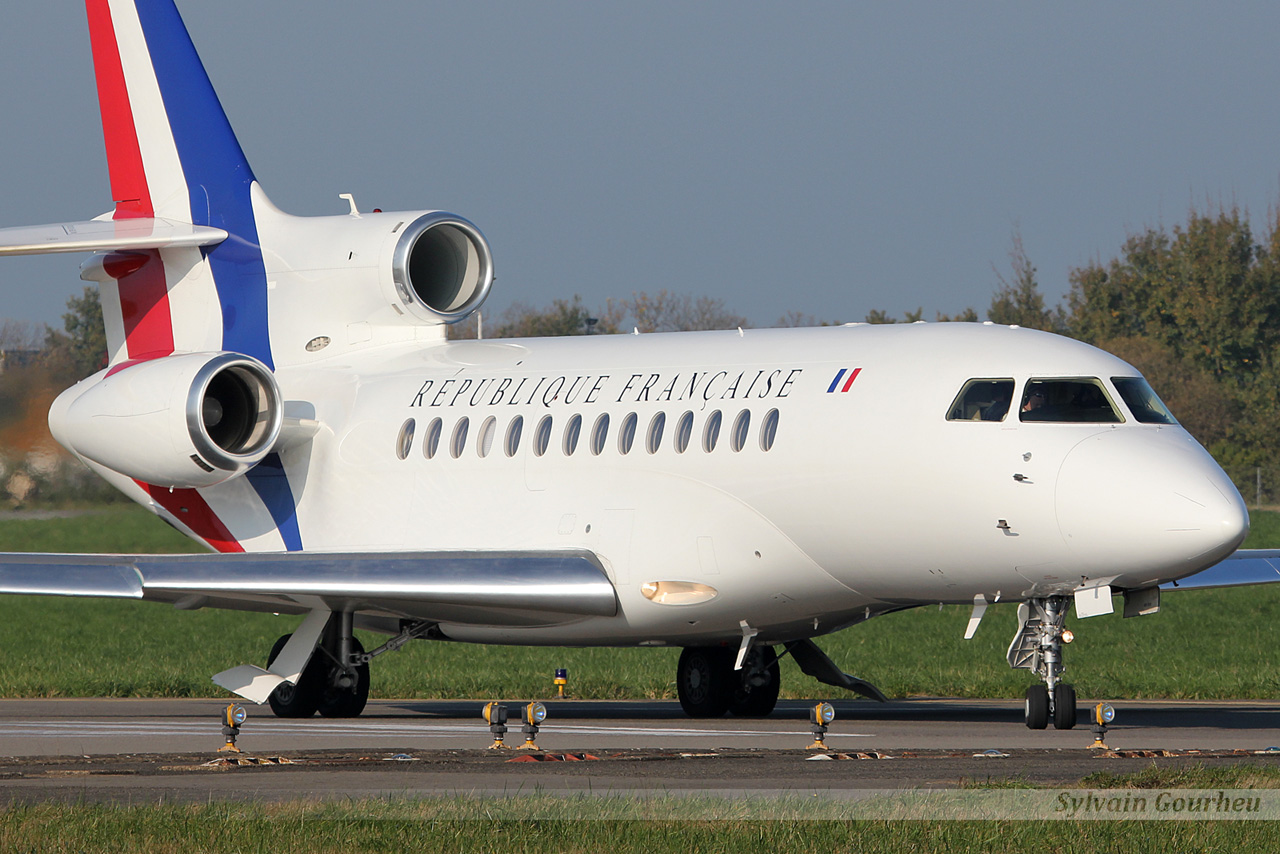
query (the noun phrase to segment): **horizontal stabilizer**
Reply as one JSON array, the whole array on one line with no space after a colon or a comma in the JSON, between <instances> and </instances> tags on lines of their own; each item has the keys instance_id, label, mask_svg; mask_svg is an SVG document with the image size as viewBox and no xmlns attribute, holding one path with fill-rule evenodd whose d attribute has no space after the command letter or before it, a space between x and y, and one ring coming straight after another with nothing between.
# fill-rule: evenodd
<instances>
[{"instance_id":1,"label":"horizontal stabilizer","mask_svg":"<svg viewBox=\"0 0 1280 854\"><path fill-rule=\"evenodd\" d=\"M131 218L116 220L98 220L0 229L0 256L124 250L160 249L171 247L215 245L226 239L228 234L222 229L157 218Z\"/></svg>"},{"instance_id":2,"label":"horizontal stabilizer","mask_svg":"<svg viewBox=\"0 0 1280 854\"><path fill-rule=\"evenodd\" d=\"M1237 551L1220 563L1180 580L1161 585L1162 590L1183 590L1252 585L1280 582L1280 550L1242 550Z\"/></svg>"},{"instance_id":3,"label":"horizontal stabilizer","mask_svg":"<svg viewBox=\"0 0 1280 854\"><path fill-rule=\"evenodd\" d=\"M880 702L887 702L887 697L877 688L867 681L844 673L812 640L807 639L787 644L787 649L803 672L822 683L846 689Z\"/></svg>"},{"instance_id":4,"label":"horizontal stabilizer","mask_svg":"<svg viewBox=\"0 0 1280 854\"><path fill-rule=\"evenodd\" d=\"M224 608L299 613L315 609L317 600L336 610L350 608L468 623L543 624L590 616L615 616L618 610L615 590L593 553L581 550L529 552L481 552L316 553L312 552L185 555L126 555L0 554L0 593L137 598L175 603L183 609L209 603Z\"/></svg>"}]
</instances>

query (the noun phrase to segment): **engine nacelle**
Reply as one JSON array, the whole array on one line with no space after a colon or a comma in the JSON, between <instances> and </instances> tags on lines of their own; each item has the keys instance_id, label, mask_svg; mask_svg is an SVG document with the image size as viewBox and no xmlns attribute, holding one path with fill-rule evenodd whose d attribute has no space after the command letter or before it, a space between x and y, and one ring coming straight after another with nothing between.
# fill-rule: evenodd
<instances>
[{"instance_id":1,"label":"engine nacelle","mask_svg":"<svg viewBox=\"0 0 1280 854\"><path fill-rule=\"evenodd\" d=\"M397 239L392 256L392 280L399 303L410 314L424 321L452 323L463 319L478 309L489 293L494 277L493 258L487 242L476 226L465 219L449 213L437 211L423 214L404 227Z\"/></svg>"},{"instance_id":2,"label":"engine nacelle","mask_svg":"<svg viewBox=\"0 0 1280 854\"><path fill-rule=\"evenodd\" d=\"M154 485L179 488L211 486L233 478L260 462L275 444L282 425L282 399L273 373L259 361L234 352L177 354L110 368L61 393L50 409L49 424L54 438L74 453L128 477Z\"/></svg>"}]
</instances>

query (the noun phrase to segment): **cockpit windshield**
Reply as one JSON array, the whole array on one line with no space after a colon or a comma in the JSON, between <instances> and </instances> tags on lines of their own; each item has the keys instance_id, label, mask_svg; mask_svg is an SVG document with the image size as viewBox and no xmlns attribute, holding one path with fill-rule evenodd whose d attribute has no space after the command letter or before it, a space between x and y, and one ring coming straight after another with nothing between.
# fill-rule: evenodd
<instances>
[{"instance_id":1,"label":"cockpit windshield","mask_svg":"<svg viewBox=\"0 0 1280 854\"><path fill-rule=\"evenodd\" d=\"M1113 377L1112 381L1130 411L1138 422L1154 424L1177 424L1176 420L1145 379L1138 377Z\"/></svg>"},{"instance_id":2,"label":"cockpit windshield","mask_svg":"<svg viewBox=\"0 0 1280 854\"><path fill-rule=\"evenodd\" d=\"M951 406L947 418L953 421L964 420L1002 422L1010 408L1015 382L1011 379L972 379L965 384Z\"/></svg>"},{"instance_id":3,"label":"cockpit windshield","mask_svg":"<svg viewBox=\"0 0 1280 854\"><path fill-rule=\"evenodd\" d=\"M1019 417L1022 422L1097 423L1118 423L1123 420L1112 403L1100 381L1095 378L1073 378L1069 379L1032 379L1027 382L1020 407Z\"/></svg>"}]
</instances>

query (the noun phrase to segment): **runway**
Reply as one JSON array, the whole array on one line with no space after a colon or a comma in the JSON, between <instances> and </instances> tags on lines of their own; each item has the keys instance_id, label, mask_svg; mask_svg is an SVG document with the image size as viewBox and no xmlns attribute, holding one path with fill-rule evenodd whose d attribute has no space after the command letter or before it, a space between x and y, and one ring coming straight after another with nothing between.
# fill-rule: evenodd
<instances>
[{"instance_id":1,"label":"runway","mask_svg":"<svg viewBox=\"0 0 1280 854\"><path fill-rule=\"evenodd\" d=\"M220 745L219 715L228 701L141 699L0 700L0 756L69 756L156 753L197 753ZM551 751L615 750L800 749L811 743L807 703L783 700L769 718L688 719L674 701L546 701L548 713L538 744ZM1007 700L920 699L879 704L863 701L839 701L826 741L839 750L890 750L1076 749L1092 740L1085 717L1090 706L1082 702L1076 729L1032 731L1023 726L1021 703ZM241 746L260 753L320 750L466 750L486 747L491 740L477 700L423 701L374 700L358 719L275 719L267 706L246 705L249 715L241 737ZM1130 749L1256 750L1280 744L1280 701L1118 701L1109 741ZM508 741L519 736L519 700L508 700L512 733Z\"/></svg>"},{"instance_id":2,"label":"runway","mask_svg":"<svg viewBox=\"0 0 1280 854\"><path fill-rule=\"evenodd\" d=\"M238 742L248 756L292 763L218 768L223 700L0 700L0 761L0 801L21 802L57 799L116 801L329 798L542 792L752 794L819 792L845 798L867 790L955 786L963 779L1014 778L1052 785L1073 785L1091 771L1133 772L1151 764L1280 764L1280 720L1280 701L1116 702L1117 718L1105 740L1117 752L1105 759L1087 748L1093 737L1084 721L1071 731L1029 731L1022 723L1020 702L980 700L912 700L881 704L841 701L826 740L832 752L851 761L810 762L807 704L785 700L768 719L690 720L673 701L548 701L548 717L536 742L546 753L596 757L584 762L509 762L518 752L485 750L492 740L477 701L373 701L361 718L284 720L252 705ZM506 742L514 748L524 740L514 722ZM513 722L520 704L508 701Z\"/></svg>"}]
</instances>

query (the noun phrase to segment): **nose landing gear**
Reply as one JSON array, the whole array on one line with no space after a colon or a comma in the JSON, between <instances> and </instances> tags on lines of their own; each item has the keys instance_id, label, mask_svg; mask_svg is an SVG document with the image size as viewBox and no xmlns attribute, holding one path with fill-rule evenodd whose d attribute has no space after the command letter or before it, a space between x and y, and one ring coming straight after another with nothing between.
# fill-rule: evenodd
<instances>
[{"instance_id":1,"label":"nose landing gear","mask_svg":"<svg viewBox=\"0 0 1280 854\"><path fill-rule=\"evenodd\" d=\"M1007 659L1011 668L1031 670L1045 682L1027 689L1024 708L1026 727L1033 729L1045 729L1051 718L1056 729L1072 729L1077 721L1076 695L1074 687L1061 681L1061 675L1065 669L1062 657L1062 645L1071 641L1071 633L1064 628L1065 616L1072 600L1064 595L1023 601L1018 608L1019 628L1008 650Z\"/></svg>"}]
</instances>

